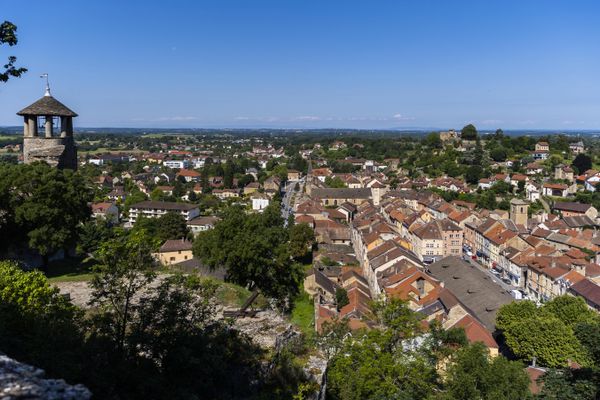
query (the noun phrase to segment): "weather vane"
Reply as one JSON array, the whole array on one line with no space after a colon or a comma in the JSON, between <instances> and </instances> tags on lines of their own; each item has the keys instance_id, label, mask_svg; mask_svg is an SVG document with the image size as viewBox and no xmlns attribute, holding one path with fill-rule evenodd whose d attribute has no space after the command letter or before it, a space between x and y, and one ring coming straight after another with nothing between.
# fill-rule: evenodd
<instances>
[{"instance_id":1,"label":"weather vane","mask_svg":"<svg viewBox=\"0 0 600 400\"><path fill-rule=\"evenodd\" d=\"M45 92L44 96L51 96L49 83L48 74L49 73L42 73L44 74L40 75L40 78L45 78L46 82L46 85Z\"/></svg>"}]
</instances>

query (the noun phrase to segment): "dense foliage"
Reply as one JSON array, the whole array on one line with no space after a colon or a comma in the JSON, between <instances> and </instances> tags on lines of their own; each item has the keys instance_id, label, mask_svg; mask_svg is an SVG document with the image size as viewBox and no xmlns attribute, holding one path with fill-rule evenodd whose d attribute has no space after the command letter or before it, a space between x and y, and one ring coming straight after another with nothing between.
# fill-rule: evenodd
<instances>
[{"instance_id":1,"label":"dense foliage","mask_svg":"<svg viewBox=\"0 0 600 400\"><path fill-rule=\"evenodd\" d=\"M393 300L388 303L376 303L374 307L375 318L379 323L378 329L350 333L341 321L326 326L319 342L324 350L331 358L327 374L328 384L326 397L339 400L360 399L513 399L524 399L528 397L528 380L521 363L509 361L502 357L491 358L486 348L481 344L468 345L463 330L452 329L445 331L434 323L427 334L422 332L421 317L412 311L401 301Z\"/></svg>"},{"instance_id":2,"label":"dense foliage","mask_svg":"<svg viewBox=\"0 0 600 400\"><path fill-rule=\"evenodd\" d=\"M28 243L29 247L39 252L43 256L45 266L49 256L59 250L68 249L76 244L80 223L89 219L91 211L88 205L92 198L92 194L81 175L72 171L53 168L44 163L36 163L27 165L0 165L0 235L2 247L12 243Z\"/></svg>"},{"instance_id":3,"label":"dense foliage","mask_svg":"<svg viewBox=\"0 0 600 400\"><path fill-rule=\"evenodd\" d=\"M121 233L101 245L96 255L100 263L92 281L91 310L85 313L51 287L40 272L26 272L7 262L0 262L0 352L45 369L50 376L62 378L74 383L82 383L91 389L96 398L135 399L242 399L290 398L306 380L285 349L272 356L258 347L246 336L215 317L215 283L190 275L156 276L151 255L152 241L142 230L131 234Z\"/></svg>"},{"instance_id":4,"label":"dense foliage","mask_svg":"<svg viewBox=\"0 0 600 400\"><path fill-rule=\"evenodd\" d=\"M265 295L278 299L281 305L298 293L300 280L304 277L302 265L294 260L305 254L313 238L306 225L294 225L285 227L279 208L279 204L275 202L268 206L261 214L246 214L242 208L233 206L226 210L222 220L211 230L200 233L194 243L194 255L212 268L225 267L227 274L227 279L241 285L260 289Z\"/></svg>"},{"instance_id":5,"label":"dense foliage","mask_svg":"<svg viewBox=\"0 0 600 400\"><path fill-rule=\"evenodd\" d=\"M530 363L535 357L540 365L551 367L561 367L566 366L568 361L576 362L582 365L587 365L591 364L590 355L583 344L579 341L575 333L575 328L580 324L598 324L598 317L587 306L581 298L569 296L560 296L538 308L532 301L524 301L512 303L504 306L499 310L497 318L497 326L502 332L511 351L518 357Z\"/></svg>"}]
</instances>

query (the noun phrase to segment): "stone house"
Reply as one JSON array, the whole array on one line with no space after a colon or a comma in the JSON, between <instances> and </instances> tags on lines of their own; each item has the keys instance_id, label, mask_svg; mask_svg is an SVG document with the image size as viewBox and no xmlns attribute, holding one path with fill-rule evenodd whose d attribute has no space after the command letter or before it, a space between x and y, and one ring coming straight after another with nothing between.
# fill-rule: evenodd
<instances>
[{"instance_id":1,"label":"stone house","mask_svg":"<svg viewBox=\"0 0 600 400\"><path fill-rule=\"evenodd\" d=\"M158 252L154 255L162 265L168 266L176 264L193 258L192 249L192 243L184 239L177 239L173 240L167 240L160 248Z\"/></svg>"}]
</instances>

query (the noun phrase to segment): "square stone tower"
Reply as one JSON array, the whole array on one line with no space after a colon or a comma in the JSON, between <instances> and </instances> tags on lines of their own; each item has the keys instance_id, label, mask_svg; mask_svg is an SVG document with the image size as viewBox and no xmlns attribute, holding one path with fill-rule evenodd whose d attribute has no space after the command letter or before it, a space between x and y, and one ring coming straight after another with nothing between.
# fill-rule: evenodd
<instances>
[{"instance_id":1,"label":"square stone tower","mask_svg":"<svg viewBox=\"0 0 600 400\"><path fill-rule=\"evenodd\" d=\"M510 218L515 224L519 224L527 226L528 216L528 211L529 203L523 200L517 198L513 198L510 202Z\"/></svg>"},{"instance_id":2,"label":"square stone tower","mask_svg":"<svg viewBox=\"0 0 600 400\"><path fill-rule=\"evenodd\" d=\"M16 114L24 117L24 139L23 150L25 163L31 163L35 161L46 161L49 165L61 168L67 168L75 170L77 166L77 151L73 136L73 117L77 117L76 113L51 96L49 88L47 86L45 95L34 103L20 111ZM38 131L38 126L44 129L42 136ZM60 127L59 132L54 132L54 127Z\"/></svg>"}]
</instances>

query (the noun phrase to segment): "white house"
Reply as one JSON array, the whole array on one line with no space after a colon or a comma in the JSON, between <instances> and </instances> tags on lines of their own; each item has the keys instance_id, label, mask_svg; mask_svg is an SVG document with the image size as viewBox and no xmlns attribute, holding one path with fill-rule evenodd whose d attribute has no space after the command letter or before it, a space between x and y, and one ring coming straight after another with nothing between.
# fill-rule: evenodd
<instances>
[{"instance_id":1,"label":"white house","mask_svg":"<svg viewBox=\"0 0 600 400\"><path fill-rule=\"evenodd\" d=\"M167 160L163 162L163 165L169 168L174 169L186 169L188 168L190 164L188 160Z\"/></svg>"},{"instance_id":2,"label":"white house","mask_svg":"<svg viewBox=\"0 0 600 400\"><path fill-rule=\"evenodd\" d=\"M215 216L201 216L193 219L186 224L193 234L195 236L201 232L214 228L214 226L220 219Z\"/></svg>"},{"instance_id":3,"label":"white house","mask_svg":"<svg viewBox=\"0 0 600 400\"><path fill-rule=\"evenodd\" d=\"M130 207L129 214L130 223L134 224L139 217L154 218L158 218L169 212L173 212L178 213L183 216L186 221L190 221L199 215L199 205L173 202L151 201L142 201L142 202L134 204Z\"/></svg>"},{"instance_id":4,"label":"white house","mask_svg":"<svg viewBox=\"0 0 600 400\"><path fill-rule=\"evenodd\" d=\"M268 196L263 193L259 193L257 192L252 195L251 200L252 198L252 209L255 211L262 212L269 204L270 200Z\"/></svg>"}]
</instances>

